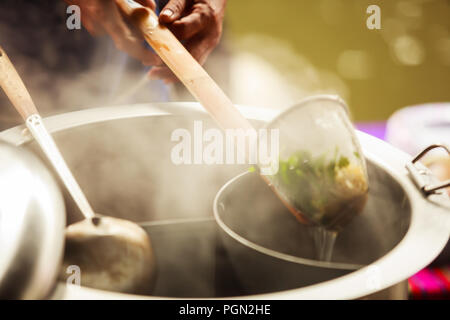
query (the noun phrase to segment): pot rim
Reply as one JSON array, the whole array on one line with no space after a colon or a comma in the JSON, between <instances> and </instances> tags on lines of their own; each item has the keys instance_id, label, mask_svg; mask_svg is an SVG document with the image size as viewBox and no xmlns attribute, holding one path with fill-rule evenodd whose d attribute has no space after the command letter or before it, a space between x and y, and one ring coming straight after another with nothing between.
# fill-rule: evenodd
<instances>
[{"instance_id":1,"label":"pot rim","mask_svg":"<svg viewBox=\"0 0 450 320\"><path fill-rule=\"evenodd\" d=\"M321 268L327 268L343 270L351 270L353 271L364 267L364 265L345 263L320 261L296 256L280 252L257 244L243 237L231 229L222 219L218 209L220 205L219 201L224 192L232 185L245 177L254 174L251 172L244 172L230 180L219 190L214 200L213 208L215 220L222 230L232 238L248 248L255 250L265 255L289 262Z\"/></svg>"},{"instance_id":2,"label":"pot rim","mask_svg":"<svg viewBox=\"0 0 450 320\"><path fill-rule=\"evenodd\" d=\"M409 178L405 165L412 157L383 141L364 133L357 131L357 135L360 141L365 156L384 169L395 178L408 195L411 205L411 220L409 228L405 236L396 247L374 263L344 276L317 284L305 287L273 293L234 297L226 298L247 299L352 299L365 296L378 291L385 289L405 280L429 264L442 250L450 237L450 214L448 210L436 205L426 199ZM180 116L192 114L201 115L207 115L199 103L158 103L95 108L67 113L45 118L44 122L51 133L85 125L120 119L153 116L176 115ZM60 283L50 298L58 299L175 299L164 297L142 296L110 292ZM272 109L236 106L250 120L269 121L280 112ZM0 138L16 145L23 145L33 139L22 132L26 126L21 125L4 131L0 133ZM375 267L381 277L379 285L375 288L368 286L367 282L371 275L371 267Z\"/></svg>"},{"instance_id":3,"label":"pot rim","mask_svg":"<svg viewBox=\"0 0 450 320\"><path fill-rule=\"evenodd\" d=\"M324 282L301 288L263 295L249 297L252 298L285 299L338 299L352 299L369 295L390 287L407 279L425 267L435 259L446 245L450 235L450 212L441 206L424 197L409 177L405 165L411 161L412 157L381 140L364 133L357 131L357 135L361 143L364 155L372 162L393 177L405 191L411 206L411 219L409 228L401 241L391 250L386 254L372 263L346 275ZM214 213L217 218L217 202L222 193L227 186L245 174L244 173L230 180L218 193L215 200ZM375 271L380 277L376 287L371 287L369 282Z\"/></svg>"}]
</instances>

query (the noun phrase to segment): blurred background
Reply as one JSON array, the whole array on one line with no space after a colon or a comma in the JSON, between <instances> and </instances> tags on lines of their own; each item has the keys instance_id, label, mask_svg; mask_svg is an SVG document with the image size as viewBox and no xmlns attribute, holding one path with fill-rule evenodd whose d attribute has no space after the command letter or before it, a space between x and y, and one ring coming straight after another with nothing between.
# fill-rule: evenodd
<instances>
[{"instance_id":1,"label":"blurred background","mask_svg":"<svg viewBox=\"0 0 450 320\"><path fill-rule=\"evenodd\" d=\"M304 95L319 92L335 92L344 97L350 105L356 121L370 121L387 119L398 108L420 103L450 101L450 1L444 0L367 0L319 0L315 1L299 0L268 1L250 0L242 1L230 0L228 4L226 42L232 49L234 58L232 62L232 93L236 102L274 107L286 106ZM381 9L381 30L369 30L365 24L369 16L366 12L367 6L377 4Z\"/></svg>"},{"instance_id":2,"label":"blurred background","mask_svg":"<svg viewBox=\"0 0 450 320\"><path fill-rule=\"evenodd\" d=\"M395 110L406 106L424 103L450 101L450 0L293 0L271 1L249 0L228 0L223 41L207 61L206 68L236 103L273 108L286 108L307 95L318 93L336 93L342 96L350 106L355 120L361 122L386 120ZM123 99L124 93L133 92L132 88L145 76L145 67L117 51L108 37L93 38L84 30L68 30L65 23L68 16L64 1L40 1L18 0L5 2L0 11L0 42L10 56L29 87L32 95L44 115L85 108L116 104L177 100L192 100L191 96L183 90L181 85L169 88L159 81L149 81L149 85ZM381 7L381 30L370 30L365 23L370 15L366 11L370 4ZM11 108L4 107L0 116L0 130L21 123ZM0 104L6 107L8 103L0 94Z\"/></svg>"}]
</instances>

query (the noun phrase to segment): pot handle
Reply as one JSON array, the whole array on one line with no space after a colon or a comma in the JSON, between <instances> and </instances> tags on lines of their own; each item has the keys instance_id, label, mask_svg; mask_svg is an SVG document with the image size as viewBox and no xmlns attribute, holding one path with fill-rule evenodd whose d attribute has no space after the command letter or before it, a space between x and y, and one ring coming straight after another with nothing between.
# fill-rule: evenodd
<instances>
[{"instance_id":1,"label":"pot handle","mask_svg":"<svg viewBox=\"0 0 450 320\"><path fill-rule=\"evenodd\" d=\"M437 193L438 191L448 187L450 187L450 180L445 181L440 183L433 183L430 170L424 166L419 167L415 164L426 155L430 151L434 149L441 148L445 150L450 156L450 150L447 146L439 144L434 144L429 146L419 153L411 162L406 164L406 168L407 168L417 186L419 187L426 196Z\"/></svg>"}]
</instances>

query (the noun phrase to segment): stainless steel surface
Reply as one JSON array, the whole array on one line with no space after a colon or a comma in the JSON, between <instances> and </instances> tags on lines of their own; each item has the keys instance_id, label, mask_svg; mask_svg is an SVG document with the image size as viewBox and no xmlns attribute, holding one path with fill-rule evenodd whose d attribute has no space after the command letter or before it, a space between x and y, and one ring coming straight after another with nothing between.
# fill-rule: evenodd
<instances>
[{"instance_id":1,"label":"stainless steel surface","mask_svg":"<svg viewBox=\"0 0 450 320\"><path fill-rule=\"evenodd\" d=\"M314 227L298 223L283 206L278 199L272 196L269 189L262 183L258 173L245 173L228 182L221 190L215 200L214 207L215 219L228 236L241 243L262 253L283 260L308 266L328 268L343 270L356 270L375 261L385 255L397 245L405 235L408 229L411 217L411 204L406 194L393 177L388 174L372 161L368 161L368 170L371 183L368 200L363 212L356 216L340 233L335 245L331 262L317 261L313 235ZM237 264L241 259L236 259ZM257 272L267 272L261 270Z\"/></svg>"},{"instance_id":2,"label":"stainless steel surface","mask_svg":"<svg viewBox=\"0 0 450 320\"><path fill-rule=\"evenodd\" d=\"M432 150L440 148L444 149L450 157L450 151L447 146L443 145L436 145L438 144L429 146L419 153L411 162L406 164L406 167L417 185L424 193L427 196L431 194L443 193L443 189L450 186L450 180L442 182L435 182L437 179L432 176L431 170L422 165L418 169L417 165L418 161L422 159L428 153Z\"/></svg>"},{"instance_id":3,"label":"stainless steel surface","mask_svg":"<svg viewBox=\"0 0 450 320\"><path fill-rule=\"evenodd\" d=\"M411 216L411 207L409 199L396 180L371 161L368 161L368 170L371 183L368 200L363 212L357 216L342 230L337 239L330 262L318 261L316 255L313 228L297 222L265 185L256 173L245 173L233 179L221 190L216 198L214 207L216 219L220 227L224 230L222 234L225 247L229 253L231 263L238 276L248 287L261 288L271 282L273 288L287 288L294 283L297 288L320 283L345 275L371 264L391 251L400 242L407 232ZM250 254L242 247L251 248L260 254ZM384 298L397 298L384 292ZM270 278L269 274L277 274L277 278ZM368 281L368 289L372 285ZM270 264L265 261L272 260Z\"/></svg>"},{"instance_id":4,"label":"stainless steel surface","mask_svg":"<svg viewBox=\"0 0 450 320\"><path fill-rule=\"evenodd\" d=\"M270 256L260 257L260 262L263 268L278 266L290 267L292 273L285 275L278 273L276 269L265 275L265 280L250 284L237 273L230 256L238 252L226 247L220 235L220 229L213 218L198 219L163 221L158 221L142 224L143 228L148 232L155 244L156 263L158 272L156 282L153 287L149 286L152 295L163 297L177 297L182 298L199 297L203 298L232 297L269 292L279 289L288 288L297 288L309 281L306 275L301 274L303 266L276 262ZM366 298L406 298L405 283L400 283L394 287L379 293L374 297ZM240 245L239 252L254 257L255 250ZM327 272L328 279L350 271ZM294 277L290 277L294 271L297 271Z\"/></svg>"},{"instance_id":5,"label":"stainless steel surface","mask_svg":"<svg viewBox=\"0 0 450 320\"><path fill-rule=\"evenodd\" d=\"M59 177L64 183L64 185L70 193L83 215L86 219L93 218L95 214L92 209L83 192L72 174L59 150L52 137L48 132L43 123L40 115L35 114L27 118L26 125L37 142L51 163Z\"/></svg>"},{"instance_id":6,"label":"stainless steel surface","mask_svg":"<svg viewBox=\"0 0 450 320\"><path fill-rule=\"evenodd\" d=\"M170 134L176 128L192 128L193 119L205 119L205 128L213 124L196 103L175 103L100 108L55 116L44 120L79 180L81 186L96 208L117 217L126 217L138 222L177 219L211 218L213 214L212 204L216 193L224 183L246 170L246 166L219 166L195 165L174 166L170 160L170 150L176 143L170 141ZM430 263L440 252L449 238L449 211L425 199L409 177L405 165L412 157L375 138L359 132L358 137L368 161L389 178L389 187L397 186L400 195L406 195L411 210L395 214L409 219L404 236L384 233L379 229L373 231L383 243L397 243L393 249L387 248L375 257L376 261L353 272L322 282L298 288L286 288L278 292L272 290L243 296L252 298L311 299L323 298L342 299L362 298L387 289L392 292L405 287L403 281ZM140 296L119 294L60 283L52 298L113 298L144 298ZM4 131L0 136L17 145L26 144L28 148L37 149L27 136L22 135L23 126ZM243 107L239 109L249 118L265 122L276 116L275 112ZM66 195L69 216L76 210ZM374 270L378 280L375 286L370 285ZM78 150L72 150L74 144Z\"/></svg>"},{"instance_id":7,"label":"stainless steel surface","mask_svg":"<svg viewBox=\"0 0 450 320\"><path fill-rule=\"evenodd\" d=\"M65 220L65 212L63 199L55 181L43 164L30 152L18 147L12 146L4 142L0 142L0 299L34 299L45 298L53 286L58 272L63 249Z\"/></svg>"}]
</instances>

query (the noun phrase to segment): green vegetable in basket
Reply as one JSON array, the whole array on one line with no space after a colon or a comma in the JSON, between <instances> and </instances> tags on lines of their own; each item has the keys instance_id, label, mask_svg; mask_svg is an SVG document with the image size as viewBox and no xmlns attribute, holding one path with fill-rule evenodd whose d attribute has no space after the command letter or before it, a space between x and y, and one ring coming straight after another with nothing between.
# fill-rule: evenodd
<instances>
[{"instance_id":1,"label":"green vegetable in basket","mask_svg":"<svg viewBox=\"0 0 450 320\"><path fill-rule=\"evenodd\" d=\"M287 199L301 214L308 222L331 229L339 229L352 217L361 211L364 206L367 197L368 183L363 169L359 163L351 163L350 159L344 156L339 156L336 148L333 159L327 159L325 155L314 157L307 151L297 151L288 158L280 161L278 173L271 178ZM359 160L359 155L354 155Z\"/></svg>"}]
</instances>

